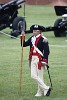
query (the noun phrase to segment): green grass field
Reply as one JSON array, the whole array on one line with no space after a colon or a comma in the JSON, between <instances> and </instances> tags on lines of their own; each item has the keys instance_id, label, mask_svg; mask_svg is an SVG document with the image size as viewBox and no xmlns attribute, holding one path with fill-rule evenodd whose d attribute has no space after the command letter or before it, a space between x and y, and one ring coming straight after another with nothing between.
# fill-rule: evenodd
<instances>
[{"instance_id":1,"label":"green grass field","mask_svg":"<svg viewBox=\"0 0 67 100\"><path fill-rule=\"evenodd\" d=\"M13 39L2 34L0 34L0 100L67 100L67 42L65 42L66 38L66 37L59 38L55 38L53 32L45 32L47 33L43 33L48 39L49 40L50 52L49 59L50 73L53 85L53 90L51 91L51 95L48 97L44 97L44 96L36 98L36 97L33 96L36 94L37 89L37 85L35 81L31 79L30 74L30 69L28 63L28 57L29 47L25 48L24 49L23 59L22 76L22 90L20 95L19 92L19 86L20 68L21 50L20 44L20 40L14 39ZM33 24L38 24L46 26L53 26L54 22L58 17L55 14L54 9L53 7L43 6L26 6L26 13L27 29ZM50 84L48 76L47 70L45 70L44 73L44 80L49 86ZM23 12L21 8L19 11L19 15L23 15ZM33 34L27 34L26 36L26 40L27 39ZM5 29L7 30L2 30L5 32L9 32L9 29Z\"/></svg>"}]
</instances>

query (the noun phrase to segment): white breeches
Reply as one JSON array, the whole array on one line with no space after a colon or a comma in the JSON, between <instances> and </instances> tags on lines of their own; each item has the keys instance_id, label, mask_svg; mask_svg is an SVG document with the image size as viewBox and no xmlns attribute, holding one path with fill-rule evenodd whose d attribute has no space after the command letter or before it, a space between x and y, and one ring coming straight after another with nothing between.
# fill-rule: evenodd
<instances>
[{"instance_id":1,"label":"white breeches","mask_svg":"<svg viewBox=\"0 0 67 100\"><path fill-rule=\"evenodd\" d=\"M37 82L38 86L38 91L44 91L50 88L49 87L49 86L46 85L43 80L43 76L44 68L42 66L40 71L38 68L38 66L39 58L36 56L32 56L31 65L31 77Z\"/></svg>"}]
</instances>

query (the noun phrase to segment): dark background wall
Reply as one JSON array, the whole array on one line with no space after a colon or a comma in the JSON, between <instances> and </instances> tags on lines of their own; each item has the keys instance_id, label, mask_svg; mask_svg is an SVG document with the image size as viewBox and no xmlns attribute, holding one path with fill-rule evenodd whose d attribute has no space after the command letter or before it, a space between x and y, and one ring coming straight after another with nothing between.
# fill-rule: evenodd
<instances>
[{"instance_id":1,"label":"dark background wall","mask_svg":"<svg viewBox=\"0 0 67 100\"><path fill-rule=\"evenodd\" d=\"M67 5L67 0L27 0L27 4L33 4L46 5Z\"/></svg>"},{"instance_id":2,"label":"dark background wall","mask_svg":"<svg viewBox=\"0 0 67 100\"><path fill-rule=\"evenodd\" d=\"M11 0L0 0L0 3L5 3Z\"/></svg>"},{"instance_id":3,"label":"dark background wall","mask_svg":"<svg viewBox=\"0 0 67 100\"><path fill-rule=\"evenodd\" d=\"M61 6L66 5L67 7L67 0L27 0L26 4L35 5L63 5ZM12 1L10 0L0 0L0 3L5 3L9 1Z\"/></svg>"}]
</instances>

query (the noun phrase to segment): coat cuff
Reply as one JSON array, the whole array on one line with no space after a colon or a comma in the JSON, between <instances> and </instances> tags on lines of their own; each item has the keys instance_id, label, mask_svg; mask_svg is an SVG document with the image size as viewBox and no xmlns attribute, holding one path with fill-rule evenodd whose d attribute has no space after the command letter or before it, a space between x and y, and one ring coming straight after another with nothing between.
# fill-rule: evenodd
<instances>
[{"instance_id":1,"label":"coat cuff","mask_svg":"<svg viewBox=\"0 0 67 100\"><path fill-rule=\"evenodd\" d=\"M23 38L25 41L25 36L21 35L20 36L21 41Z\"/></svg>"},{"instance_id":2,"label":"coat cuff","mask_svg":"<svg viewBox=\"0 0 67 100\"><path fill-rule=\"evenodd\" d=\"M42 62L44 62L48 63L48 60L47 59L43 59Z\"/></svg>"}]
</instances>

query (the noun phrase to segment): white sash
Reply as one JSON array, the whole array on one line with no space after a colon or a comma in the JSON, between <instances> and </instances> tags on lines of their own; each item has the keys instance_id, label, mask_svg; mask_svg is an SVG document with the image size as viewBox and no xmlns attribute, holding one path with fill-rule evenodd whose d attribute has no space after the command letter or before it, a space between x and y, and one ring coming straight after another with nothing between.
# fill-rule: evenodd
<instances>
[{"instance_id":1,"label":"white sash","mask_svg":"<svg viewBox=\"0 0 67 100\"><path fill-rule=\"evenodd\" d=\"M33 44L35 50L42 56L43 56L43 53Z\"/></svg>"}]
</instances>

